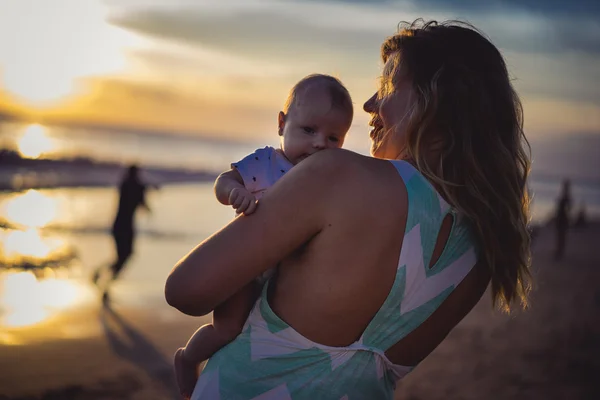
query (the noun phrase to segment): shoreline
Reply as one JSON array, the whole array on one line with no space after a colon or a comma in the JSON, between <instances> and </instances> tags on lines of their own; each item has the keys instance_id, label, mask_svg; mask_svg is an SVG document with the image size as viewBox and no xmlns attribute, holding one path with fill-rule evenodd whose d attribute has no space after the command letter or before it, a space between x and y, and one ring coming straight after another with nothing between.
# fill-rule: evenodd
<instances>
[{"instance_id":1,"label":"shoreline","mask_svg":"<svg viewBox=\"0 0 600 400\"><path fill-rule=\"evenodd\" d=\"M115 187L119 185L124 166L95 167L88 168L79 168L75 171L73 167L48 169L44 170L34 169L4 167L0 174L0 193L18 192L33 189L89 188L104 187ZM177 184L189 184L213 181L218 177L216 173L161 169L143 168L141 175L150 187L159 187Z\"/></svg>"},{"instance_id":2,"label":"shoreline","mask_svg":"<svg viewBox=\"0 0 600 400\"><path fill-rule=\"evenodd\" d=\"M40 182L39 178L24 177L24 184L13 185L8 183L0 175L0 193L15 193L30 190L51 190L55 189L90 188L113 188L118 186L118 180L103 180L94 182L82 180L76 180L72 177L64 178L58 178L63 180L56 183L56 177L51 177L44 182ZM197 174L191 174L185 177L171 177L154 180L150 186L161 188L167 186L183 184L192 184L210 182L214 181L218 175L199 173ZM19 180L23 178L15 178Z\"/></svg>"},{"instance_id":3,"label":"shoreline","mask_svg":"<svg viewBox=\"0 0 600 400\"><path fill-rule=\"evenodd\" d=\"M117 186L128 164L113 162L101 162L86 158L64 159L34 159L22 158L17 152L6 150L0 150L0 164L3 168L0 172L0 192L8 192L32 189L45 189L83 187L104 187ZM204 182L215 179L218 174L214 172L180 168L171 168L148 165L141 165L140 170L142 179L152 186L161 186L180 183L193 183Z\"/></svg>"}]
</instances>

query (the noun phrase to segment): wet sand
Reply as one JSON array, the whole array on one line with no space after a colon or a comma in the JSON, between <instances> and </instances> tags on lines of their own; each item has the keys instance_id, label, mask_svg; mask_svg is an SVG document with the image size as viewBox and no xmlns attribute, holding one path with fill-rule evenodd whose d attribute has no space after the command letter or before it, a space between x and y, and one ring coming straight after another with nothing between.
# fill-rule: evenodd
<instances>
[{"instance_id":1,"label":"wet sand","mask_svg":"<svg viewBox=\"0 0 600 400\"><path fill-rule=\"evenodd\" d=\"M435 351L410 375L398 387L396 399L600 399L600 290L600 222L571 232L565 259L559 262L552 260L553 232L547 227L540 232L534 245L534 264L536 287L531 299L531 310L508 316L492 311L489 293ZM103 307L99 301L60 316L34 329L0 328L0 399L79 399L174 399L176 395L171 365L172 354L199 325L208 322L208 317L192 318L181 315L167 306L157 292L155 302L133 305L129 302L120 302L117 295L111 307Z\"/></svg>"},{"instance_id":2,"label":"wet sand","mask_svg":"<svg viewBox=\"0 0 600 400\"><path fill-rule=\"evenodd\" d=\"M171 357L175 349L183 344L198 326L209 321L209 317L195 318L180 316L165 307L144 312L138 309L116 305L108 307L98 306L84 309L63 318L58 318L34 332L21 334L17 332L1 333L4 344L0 348L0 399L174 399L177 395L171 367Z\"/></svg>"}]
</instances>

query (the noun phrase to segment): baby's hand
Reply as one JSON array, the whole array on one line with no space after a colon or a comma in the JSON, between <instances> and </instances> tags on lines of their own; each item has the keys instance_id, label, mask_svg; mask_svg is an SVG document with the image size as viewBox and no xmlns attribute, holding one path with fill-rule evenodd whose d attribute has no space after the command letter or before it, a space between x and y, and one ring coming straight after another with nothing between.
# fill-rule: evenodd
<instances>
[{"instance_id":1,"label":"baby's hand","mask_svg":"<svg viewBox=\"0 0 600 400\"><path fill-rule=\"evenodd\" d=\"M235 209L237 214L241 214L248 215L252 214L255 210L257 205L256 198L249 191L244 188L234 188L230 193L229 198L229 202L234 209Z\"/></svg>"}]
</instances>

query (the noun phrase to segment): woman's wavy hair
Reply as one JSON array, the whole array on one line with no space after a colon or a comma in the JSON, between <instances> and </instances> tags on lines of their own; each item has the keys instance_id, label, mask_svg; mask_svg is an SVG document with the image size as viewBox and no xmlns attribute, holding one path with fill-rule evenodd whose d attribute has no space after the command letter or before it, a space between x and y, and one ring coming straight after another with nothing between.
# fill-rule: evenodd
<instances>
[{"instance_id":1,"label":"woman's wavy hair","mask_svg":"<svg viewBox=\"0 0 600 400\"><path fill-rule=\"evenodd\" d=\"M384 63L391 57L396 57L391 85L393 90L398 75L406 76L412 84L414 103L407 116L405 157L413 160L419 170L441 190L442 196L470 221L478 241L478 252L490 270L493 302L505 311L510 311L512 304L518 299L525 308L531 285L530 263L529 198L526 183L530 168L530 147L523 131L523 112L521 103L511 84L505 62L498 49L473 26L460 21L428 22L419 19L411 23L404 22L400 24L398 33L386 39L381 48L381 55ZM430 165L424 155L434 140L442 154L437 165Z\"/></svg>"}]
</instances>

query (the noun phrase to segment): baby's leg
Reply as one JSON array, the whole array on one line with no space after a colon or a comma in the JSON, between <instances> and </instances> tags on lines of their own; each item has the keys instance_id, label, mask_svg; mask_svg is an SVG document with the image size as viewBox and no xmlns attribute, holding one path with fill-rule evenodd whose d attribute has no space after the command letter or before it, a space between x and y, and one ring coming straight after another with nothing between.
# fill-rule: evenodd
<instances>
[{"instance_id":1,"label":"baby's leg","mask_svg":"<svg viewBox=\"0 0 600 400\"><path fill-rule=\"evenodd\" d=\"M185 358L199 363L207 359L217 351L237 337L240 333L247 318L256 299L257 293L257 285L253 282L242 289L216 308L213 313L213 323L202 327L190 338L185 348Z\"/></svg>"},{"instance_id":2,"label":"baby's leg","mask_svg":"<svg viewBox=\"0 0 600 400\"><path fill-rule=\"evenodd\" d=\"M198 368L200 363L206 360L216 352L234 339L240 334L244 324L259 293L259 286L253 281L216 308L213 313L213 323L205 325L198 329L189 340L185 348L180 348L175 355L175 372L181 394L186 398L190 397L198 377Z\"/></svg>"}]
</instances>

